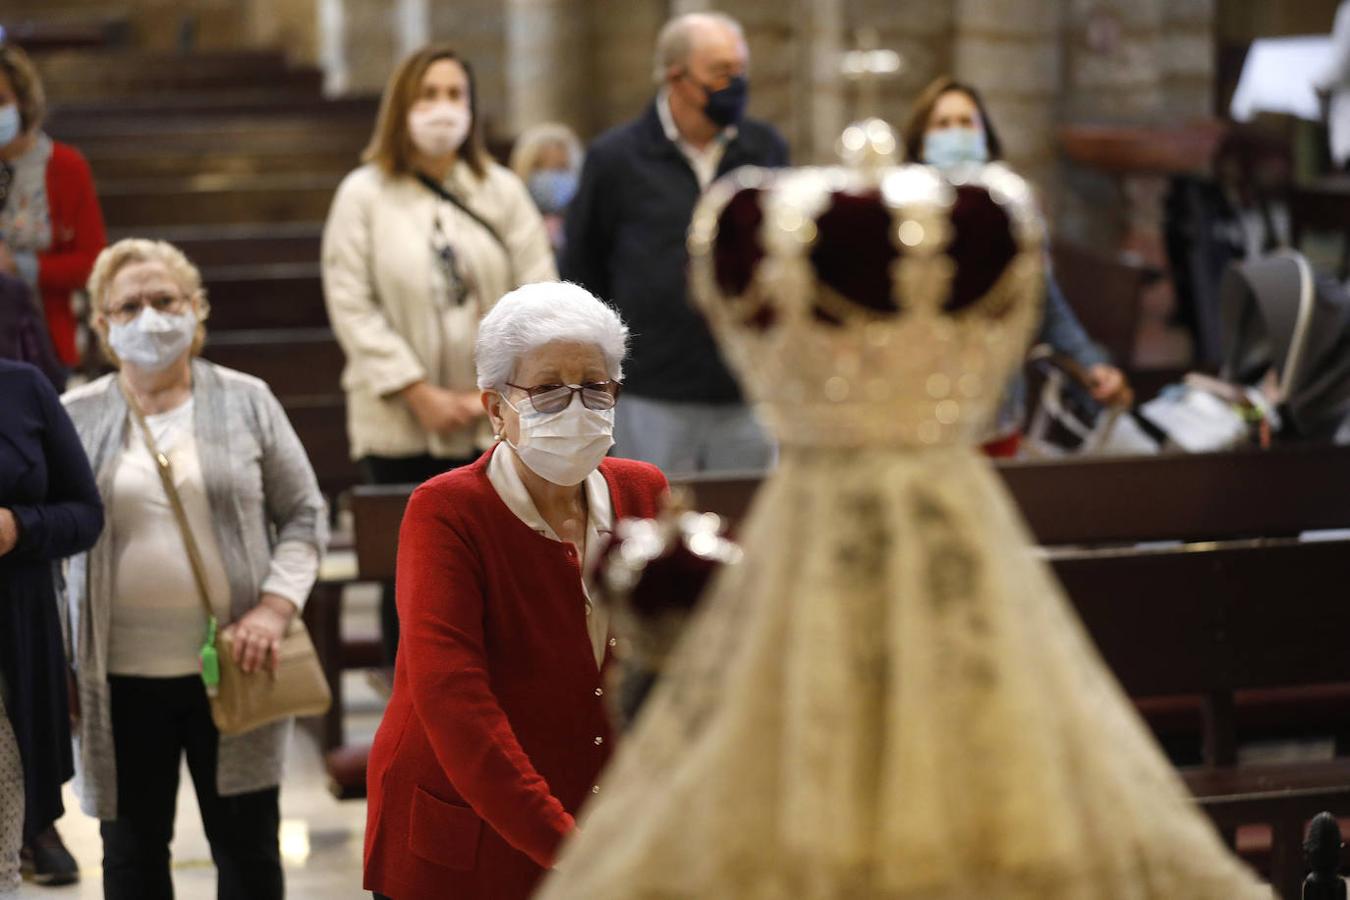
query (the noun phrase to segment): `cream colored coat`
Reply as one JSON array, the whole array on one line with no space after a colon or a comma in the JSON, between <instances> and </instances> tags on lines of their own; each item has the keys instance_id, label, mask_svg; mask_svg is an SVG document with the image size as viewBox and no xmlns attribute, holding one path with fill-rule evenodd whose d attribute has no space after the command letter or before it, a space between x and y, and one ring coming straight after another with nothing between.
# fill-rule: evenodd
<instances>
[{"instance_id":1,"label":"cream colored coat","mask_svg":"<svg viewBox=\"0 0 1350 900\"><path fill-rule=\"evenodd\" d=\"M473 350L478 321L502 295L523 284L558 278L546 229L522 182L507 169L492 162L480 180L463 161L456 163L446 184L459 198L497 230L506 249L469 216L413 178L388 176L371 164L350 172L338 189L325 226L322 248L323 283L329 317L347 359L341 383L347 394L348 429L352 455L469 457L485 444L486 427L472 427L448 434L427 434L397 392L421 380L457 390L476 390ZM471 289L470 301L451 309L431 244L438 218L443 232L449 236Z\"/></svg>"}]
</instances>

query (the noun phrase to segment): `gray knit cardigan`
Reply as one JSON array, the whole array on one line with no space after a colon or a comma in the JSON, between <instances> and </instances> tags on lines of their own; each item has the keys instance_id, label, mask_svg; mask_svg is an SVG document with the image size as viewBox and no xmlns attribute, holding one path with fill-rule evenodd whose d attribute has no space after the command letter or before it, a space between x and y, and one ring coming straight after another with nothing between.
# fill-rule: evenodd
<instances>
[{"instance_id":1,"label":"gray knit cardigan","mask_svg":"<svg viewBox=\"0 0 1350 900\"><path fill-rule=\"evenodd\" d=\"M197 359L192 364L195 434L216 537L229 579L232 621L257 605L275 545L284 540L304 540L322 552L327 539L327 509L307 455L274 394L259 379ZM108 513L108 526L92 550L71 559L67 589L70 637L82 714L76 733L76 787L83 811L104 821L117 818L116 768L106 669L114 584L111 491L116 465L126 442L130 414L115 377L111 374L69 392L62 398L88 455ZM288 720L235 737L220 737L216 786L223 797L279 786L292 721Z\"/></svg>"}]
</instances>

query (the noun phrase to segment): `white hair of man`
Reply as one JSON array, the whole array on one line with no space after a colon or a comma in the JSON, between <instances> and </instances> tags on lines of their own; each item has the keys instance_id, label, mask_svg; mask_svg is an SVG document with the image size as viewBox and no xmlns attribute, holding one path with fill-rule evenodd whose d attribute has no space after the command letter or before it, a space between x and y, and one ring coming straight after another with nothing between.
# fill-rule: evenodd
<instances>
[{"instance_id":1,"label":"white hair of man","mask_svg":"<svg viewBox=\"0 0 1350 900\"><path fill-rule=\"evenodd\" d=\"M743 27L736 19L724 13L708 11L689 13L675 17L665 24L658 35L653 70L653 79L658 85L665 83L671 67L686 65L692 53L699 29L712 25L731 29L744 43L745 39Z\"/></svg>"},{"instance_id":2,"label":"white hair of man","mask_svg":"<svg viewBox=\"0 0 1350 900\"><path fill-rule=\"evenodd\" d=\"M621 382L629 331L616 311L579 285L567 282L541 282L522 286L504 295L481 321L475 346L478 387L483 391L502 390L510 380L520 359L533 350L553 342L565 341L596 345L605 357L608 378Z\"/></svg>"}]
</instances>

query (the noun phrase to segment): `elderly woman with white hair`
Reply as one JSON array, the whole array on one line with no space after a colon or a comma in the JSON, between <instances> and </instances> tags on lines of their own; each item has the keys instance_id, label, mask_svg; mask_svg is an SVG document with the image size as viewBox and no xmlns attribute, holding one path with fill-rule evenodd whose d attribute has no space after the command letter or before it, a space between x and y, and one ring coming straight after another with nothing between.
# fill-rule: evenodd
<instances>
[{"instance_id":1,"label":"elderly woman with white hair","mask_svg":"<svg viewBox=\"0 0 1350 900\"><path fill-rule=\"evenodd\" d=\"M428 480L410 498L399 537L397 600L403 631L391 697L369 758L365 886L379 897L511 900L528 896L570 831L581 802L596 792L595 780L612 747L601 678L613 644L602 609L593 608L581 577L586 562L600 552L602 537L620 517L656 515L667 485L660 471L648 464L608 457L628 332L615 312L576 284L540 282L507 293L482 321L476 343L477 380L498 443L474 463Z\"/></svg>"},{"instance_id":2,"label":"elderly woman with white hair","mask_svg":"<svg viewBox=\"0 0 1350 900\"><path fill-rule=\"evenodd\" d=\"M90 462L106 512L107 526L91 550L73 559L68 582L73 651L79 702L77 771L82 809L101 820L104 895L111 900L173 898L169 858L181 761L185 755L218 875L218 898L265 900L284 896L279 843L279 787L290 719L226 737L213 724L200 661L218 623L232 637L231 648L245 672L277 664L281 638L310 593L327 533L326 507L308 458L277 399L261 380L199 359L209 309L199 272L177 248L160 241L124 239L102 251L87 282L93 327L118 370L65 394L63 400ZM188 529L197 545L201 579L213 616L209 620L172 499L156 466L166 457Z\"/></svg>"}]
</instances>

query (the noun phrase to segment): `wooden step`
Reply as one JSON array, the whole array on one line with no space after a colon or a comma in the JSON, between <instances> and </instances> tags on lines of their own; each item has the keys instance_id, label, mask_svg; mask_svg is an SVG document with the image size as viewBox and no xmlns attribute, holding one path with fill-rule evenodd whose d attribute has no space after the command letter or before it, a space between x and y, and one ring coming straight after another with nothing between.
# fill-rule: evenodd
<instances>
[{"instance_id":1,"label":"wooden step","mask_svg":"<svg viewBox=\"0 0 1350 900\"><path fill-rule=\"evenodd\" d=\"M109 233L110 242L126 237L141 237L167 241L182 250L203 272L208 289L212 289L217 281L250 274L234 270L276 263L313 263L319 260L323 221L280 223L255 223L175 226L164 228L112 229Z\"/></svg>"},{"instance_id":2,"label":"wooden step","mask_svg":"<svg viewBox=\"0 0 1350 900\"><path fill-rule=\"evenodd\" d=\"M202 355L206 359L262 379L283 402L324 400L334 405L342 399L341 379L345 356L328 328L239 331L211 330L212 321L208 321L208 339Z\"/></svg>"},{"instance_id":3,"label":"wooden step","mask_svg":"<svg viewBox=\"0 0 1350 900\"><path fill-rule=\"evenodd\" d=\"M104 182L98 188L105 219L110 227L129 231L141 226L161 226L240 222L285 222L308 221L325 218L340 178L336 176L308 175L304 176L211 177Z\"/></svg>"},{"instance_id":4,"label":"wooden step","mask_svg":"<svg viewBox=\"0 0 1350 900\"><path fill-rule=\"evenodd\" d=\"M59 17L55 19L23 17L7 12L0 21L6 41L18 45L39 61L49 55L74 50L84 50L113 47L126 42L130 34L130 25L126 18L119 16Z\"/></svg>"},{"instance_id":5,"label":"wooden step","mask_svg":"<svg viewBox=\"0 0 1350 900\"><path fill-rule=\"evenodd\" d=\"M223 74L205 73L188 76L153 71L135 72L112 72L84 77L45 78L43 83L53 100L72 100L85 101L95 98L109 100L140 97L153 92L170 92L231 91L250 86L261 88L272 86L281 91L307 92L316 95L323 89L324 74L318 68L295 68L274 72L249 72L245 74Z\"/></svg>"},{"instance_id":6,"label":"wooden step","mask_svg":"<svg viewBox=\"0 0 1350 900\"><path fill-rule=\"evenodd\" d=\"M227 148L204 152L174 151L147 153L105 151L95 155L86 155L97 181L113 179L179 178L198 175L219 176L253 176L288 173L341 175L360 165L359 153L351 146L335 147L330 145L302 151L293 148L258 150Z\"/></svg>"},{"instance_id":7,"label":"wooden step","mask_svg":"<svg viewBox=\"0 0 1350 900\"><path fill-rule=\"evenodd\" d=\"M211 303L210 328L212 332L268 329L327 328L329 324L323 296L318 254L308 261L235 266L212 266L202 272Z\"/></svg>"},{"instance_id":8,"label":"wooden step","mask_svg":"<svg viewBox=\"0 0 1350 900\"><path fill-rule=\"evenodd\" d=\"M133 123L146 119L181 118L208 118L214 116L276 116L297 115L352 116L373 125L378 109L379 97L364 96L328 98L307 89L271 87L226 91L194 92L163 92L128 98L115 104L99 101L74 100L52 105L46 120L58 127L68 122L77 123L89 121L122 121Z\"/></svg>"},{"instance_id":9,"label":"wooden step","mask_svg":"<svg viewBox=\"0 0 1350 900\"><path fill-rule=\"evenodd\" d=\"M230 115L163 118L105 119L95 118L63 123L47 130L56 138L70 142L88 154L137 148L142 152L188 149L210 151L226 148L237 150L282 149L294 146L306 149L347 146L360 149L369 139L374 123L359 116L329 114L321 110L273 115Z\"/></svg>"},{"instance_id":10,"label":"wooden step","mask_svg":"<svg viewBox=\"0 0 1350 900\"><path fill-rule=\"evenodd\" d=\"M36 63L45 82L55 79L86 79L132 77L143 74L153 76L175 76L185 78L277 74L292 68L283 52L275 49L247 49L176 52L116 49L101 51L84 50L47 54Z\"/></svg>"}]
</instances>

